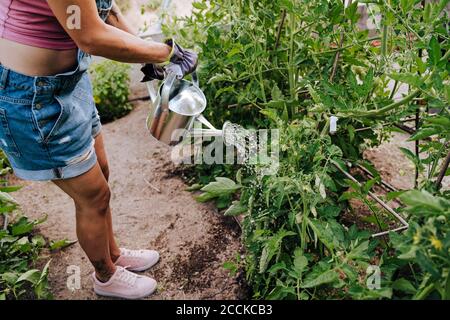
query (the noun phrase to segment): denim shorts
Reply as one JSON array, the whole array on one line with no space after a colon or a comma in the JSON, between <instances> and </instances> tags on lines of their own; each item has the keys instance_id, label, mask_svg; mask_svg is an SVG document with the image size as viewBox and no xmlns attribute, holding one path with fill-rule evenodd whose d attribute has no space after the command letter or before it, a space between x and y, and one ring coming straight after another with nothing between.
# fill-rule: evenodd
<instances>
[{"instance_id":1,"label":"denim shorts","mask_svg":"<svg viewBox=\"0 0 450 320\"><path fill-rule=\"evenodd\" d=\"M53 180L66 179L78 176L90 170L97 162L94 146L94 138L100 133L101 125L97 109L94 102L92 88L87 70L90 63L91 57L79 50L78 57L78 64L73 71L52 76L38 77L27 76L8 69L0 65L0 145L10 162L15 174L20 178L28 180Z\"/></svg>"}]
</instances>

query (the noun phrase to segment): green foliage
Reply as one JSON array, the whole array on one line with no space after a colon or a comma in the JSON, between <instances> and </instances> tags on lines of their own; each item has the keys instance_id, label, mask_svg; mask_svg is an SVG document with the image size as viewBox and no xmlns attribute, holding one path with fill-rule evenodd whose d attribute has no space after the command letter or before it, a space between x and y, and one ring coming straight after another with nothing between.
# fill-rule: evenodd
<instances>
[{"instance_id":1,"label":"green foliage","mask_svg":"<svg viewBox=\"0 0 450 320\"><path fill-rule=\"evenodd\" d=\"M389 252L379 253L387 245L371 238L369 233L342 222L339 215L348 209L348 200L352 198L363 200L374 212L373 221L383 228L390 221L378 220L376 207L365 198L379 178L379 174L361 187L346 179L333 164L349 160L361 161L363 151L368 147L378 145L390 135L399 120L419 113L423 120L422 127L411 139L421 140L421 151L429 156L424 159L404 149L406 155L424 174L420 187L436 194L438 190L433 188L438 166L447 152L449 111L449 61L448 18L442 11L449 1L429 3L422 10L415 0L369 1L370 12L379 12L383 18L375 37L357 27L359 18L356 1L346 9L341 0L286 0L238 1L224 0L211 2L204 0L196 3L194 13L177 32L181 42L198 44L201 55L200 78L210 106L204 114L219 128L226 120L255 128L275 128L280 130L280 169L276 175L259 178L253 170L241 169L235 174L239 189L201 194L199 200L222 199L216 203L223 207L228 204L227 215L244 214L244 243L247 251L245 264L246 274L255 298L288 299L344 298L367 299L389 298L419 292L419 286L395 272L404 267ZM440 264L435 266L437 273L430 272L431 265L444 258L448 267L448 251L443 250L447 257L413 257L410 263L429 270L418 275L417 281L425 281L426 288L432 279L448 279L448 268ZM209 168L202 166L197 169L198 182L207 189L215 188L217 182L208 183L217 176L233 177L237 168L221 166ZM369 290L366 284L368 265L377 264L382 269L381 290ZM338 133L329 136L329 119L333 114L339 117ZM425 220L418 220L410 229L426 227ZM436 111L437 115L429 116L424 105ZM399 95L401 85L408 85L408 92ZM448 238L446 231L438 239ZM433 275L427 281L427 272Z\"/></svg>"},{"instance_id":2,"label":"green foliage","mask_svg":"<svg viewBox=\"0 0 450 320\"><path fill-rule=\"evenodd\" d=\"M2 176L6 175L6 174L11 172L11 170L8 159L7 159L2 150L0 150L0 176Z\"/></svg>"},{"instance_id":3,"label":"green foliage","mask_svg":"<svg viewBox=\"0 0 450 320\"><path fill-rule=\"evenodd\" d=\"M129 86L130 80L129 75L130 65L108 60L95 64L90 70L93 85L94 99L102 121L104 123L110 122L126 115L132 110L132 105L128 102L130 93Z\"/></svg>"},{"instance_id":4,"label":"green foliage","mask_svg":"<svg viewBox=\"0 0 450 320\"><path fill-rule=\"evenodd\" d=\"M43 250L47 248L53 250L60 249L73 243L65 240L57 241L52 241L49 245L42 235L38 233L37 227L47 220L46 216L36 220L31 220L25 216L18 214L19 209L19 205L16 201L10 194L20 189L20 187L7 185L7 181L0 181L0 257L0 300L13 299L52 299L48 282L48 274L51 259L41 268L40 256ZM3 167L0 173L0 177L11 171L7 161L2 153L0 163Z\"/></svg>"},{"instance_id":5,"label":"green foliage","mask_svg":"<svg viewBox=\"0 0 450 320\"><path fill-rule=\"evenodd\" d=\"M420 299L430 298L448 300L450 299L450 201L445 198L434 196L427 192L414 190L406 193L401 196L402 201L408 206L404 209L411 215L410 226L407 232L401 235L391 234L392 245L396 250L402 276L394 284L394 289L398 290L400 295L405 298Z\"/></svg>"},{"instance_id":6,"label":"green foliage","mask_svg":"<svg viewBox=\"0 0 450 320\"><path fill-rule=\"evenodd\" d=\"M38 220L32 221L23 216L8 223L5 229L0 229L0 300L11 299L28 299L32 298L43 299L48 299L52 297L49 289L47 277L50 261L40 270L36 266L41 250L46 247L46 241L42 236L36 233L36 226L44 222L46 217ZM0 188L2 196L0 198L0 209L3 214L7 214L9 218L11 213L17 209L17 204L12 197L4 193L4 188Z\"/></svg>"}]
</instances>

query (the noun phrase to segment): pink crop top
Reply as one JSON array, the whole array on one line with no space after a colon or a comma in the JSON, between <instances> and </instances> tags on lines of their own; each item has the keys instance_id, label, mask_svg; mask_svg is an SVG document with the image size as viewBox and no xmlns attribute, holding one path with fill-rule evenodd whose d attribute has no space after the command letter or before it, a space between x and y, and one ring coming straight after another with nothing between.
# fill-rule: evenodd
<instances>
[{"instance_id":1,"label":"pink crop top","mask_svg":"<svg viewBox=\"0 0 450 320\"><path fill-rule=\"evenodd\" d=\"M48 5L46 0L0 0L0 37L12 41L31 46L56 50L65 50L74 49L77 47L75 43L65 31L56 18Z\"/></svg>"}]
</instances>

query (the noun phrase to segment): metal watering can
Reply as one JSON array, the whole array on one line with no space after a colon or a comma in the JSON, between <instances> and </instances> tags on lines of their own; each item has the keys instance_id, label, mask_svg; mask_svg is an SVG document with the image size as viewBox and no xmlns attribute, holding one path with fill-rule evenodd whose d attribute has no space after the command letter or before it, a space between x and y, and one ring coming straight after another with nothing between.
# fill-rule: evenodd
<instances>
[{"instance_id":1,"label":"metal watering can","mask_svg":"<svg viewBox=\"0 0 450 320\"><path fill-rule=\"evenodd\" d=\"M222 130L217 130L202 114L208 104L205 95L199 87L199 83L196 71L192 75L192 82L182 79L182 73L179 65L171 65L168 69L165 80L156 92L155 83L148 83L148 88L152 104L149 115L147 119L147 127L153 137L166 144L173 146L178 144L188 135L192 137L213 137L222 136ZM194 128L194 123L197 121L208 127L208 129Z\"/></svg>"}]
</instances>

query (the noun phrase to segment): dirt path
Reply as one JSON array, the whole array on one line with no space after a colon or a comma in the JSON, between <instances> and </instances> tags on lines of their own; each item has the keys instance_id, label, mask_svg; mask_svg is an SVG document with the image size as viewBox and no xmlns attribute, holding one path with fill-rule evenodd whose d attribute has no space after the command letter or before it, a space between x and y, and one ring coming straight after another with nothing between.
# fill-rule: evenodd
<instances>
[{"instance_id":1,"label":"dirt path","mask_svg":"<svg viewBox=\"0 0 450 320\"><path fill-rule=\"evenodd\" d=\"M121 246L132 248L153 248L159 250L162 258L160 263L147 274L156 278L159 282L158 292L152 299L234 299L239 297L239 284L221 267L225 261L233 259L240 248L238 227L234 222L220 216L212 206L199 204L192 197L191 193L184 191L186 186L179 178L167 174L172 168L168 148L159 144L149 137L144 125L148 107L142 103L128 116L104 127L106 148L108 152L111 170L112 205L116 235ZM24 188L14 195L27 215L36 218L44 213L48 213L48 221L42 225L41 232L52 241L63 238L76 239L74 209L72 201L51 183L26 182ZM50 282L56 299L97 299L92 290L91 279L92 268L79 245L75 245L52 255ZM71 265L81 267L81 289L71 292L66 285L68 276L67 269ZM161 191L161 193L152 188L150 184Z\"/></svg>"}]
</instances>

